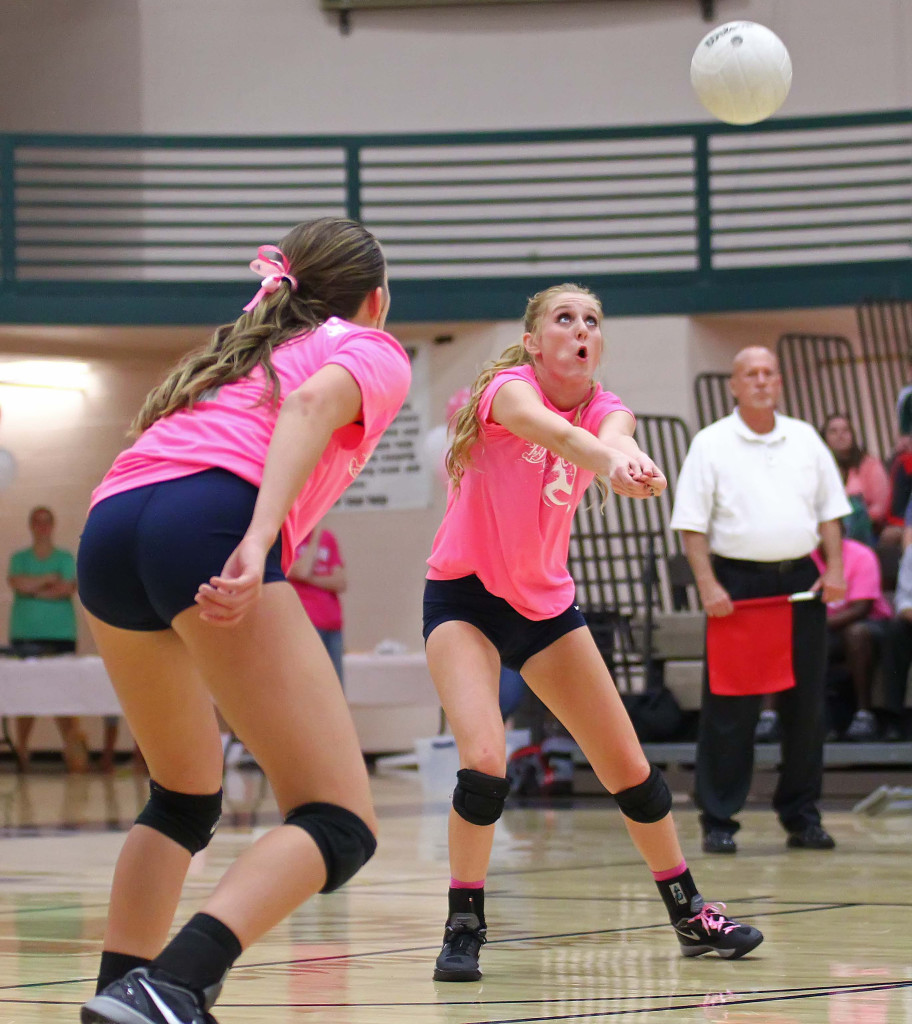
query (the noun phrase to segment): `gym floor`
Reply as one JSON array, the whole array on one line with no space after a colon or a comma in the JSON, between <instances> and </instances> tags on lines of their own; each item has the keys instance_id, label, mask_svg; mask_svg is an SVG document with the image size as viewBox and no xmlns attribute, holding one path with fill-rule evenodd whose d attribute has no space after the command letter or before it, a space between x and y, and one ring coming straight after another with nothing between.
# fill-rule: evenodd
<instances>
[{"instance_id":1,"label":"gym floor","mask_svg":"<svg viewBox=\"0 0 912 1024\"><path fill-rule=\"evenodd\" d=\"M700 851L697 814L675 775L676 816L690 868L707 899L726 902L729 914L753 922L765 932L765 943L743 960L682 959L651 877L632 848L613 802L600 795L508 806L498 828L487 892L489 941L482 953L482 982L440 985L430 978L441 939L446 905L446 800L427 789L417 771L380 769L372 779L382 827L379 853L344 891L312 900L240 958L215 1009L220 1024L500 1024L609 1021L780 1024L912 1024L912 813L856 814L839 794L824 803L825 823L839 844L832 852L788 851L773 814L759 804L744 812L737 856L707 856ZM146 779L124 768L113 775L68 776L52 765L18 777L7 763L0 765L0 1020L5 1024L60 1024L78 1021L79 1006L93 991L112 868L127 827L146 799ZM226 811L216 838L192 866L179 918L192 914L230 861L259 833L279 820L260 772L244 768L226 776Z\"/></svg>"}]
</instances>

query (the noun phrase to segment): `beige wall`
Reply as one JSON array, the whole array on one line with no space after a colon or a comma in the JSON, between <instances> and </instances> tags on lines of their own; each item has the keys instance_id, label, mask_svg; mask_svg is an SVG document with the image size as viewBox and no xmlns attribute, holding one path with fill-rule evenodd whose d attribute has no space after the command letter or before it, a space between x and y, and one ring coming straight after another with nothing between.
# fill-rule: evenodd
<instances>
[{"instance_id":1,"label":"beige wall","mask_svg":"<svg viewBox=\"0 0 912 1024\"><path fill-rule=\"evenodd\" d=\"M4 131L83 132L139 132L142 116L141 3L131 0L6 0L0 11L0 122Z\"/></svg>"},{"instance_id":2,"label":"beige wall","mask_svg":"<svg viewBox=\"0 0 912 1024\"><path fill-rule=\"evenodd\" d=\"M820 310L793 310L762 314L733 314L696 317L691 320L688 373L690 379L701 373L728 369L736 352L747 345L761 345L775 351L778 338L787 333L844 336L858 353L860 346L859 332L855 310L852 306ZM692 388L688 394L688 419L696 423L696 413Z\"/></svg>"},{"instance_id":3,"label":"beige wall","mask_svg":"<svg viewBox=\"0 0 912 1024\"><path fill-rule=\"evenodd\" d=\"M355 12L349 36L339 34L337 17L323 13L317 0L6 0L0 11L0 122L6 130L88 132L174 132L303 133L525 128L659 123L708 119L689 89L688 70L693 49L711 26L701 19L698 0L632 0ZM786 40L794 63L794 83L782 114L827 113L908 106L912 101L912 13L906 0L718 0L716 23L746 18L769 26Z\"/></svg>"}]
</instances>

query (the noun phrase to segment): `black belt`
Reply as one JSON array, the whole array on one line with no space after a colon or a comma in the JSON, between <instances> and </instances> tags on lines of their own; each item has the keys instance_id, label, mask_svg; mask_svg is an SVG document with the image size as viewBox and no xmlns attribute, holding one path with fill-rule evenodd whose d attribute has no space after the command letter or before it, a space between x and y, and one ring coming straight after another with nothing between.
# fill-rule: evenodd
<instances>
[{"instance_id":1,"label":"black belt","mask_svg":"<svg viewBox=\"0 0 912 1024\"><path fill-rule=\"evenodd\" d=\"M734 559L714 554L712 560L745 572L764 573L787 573L805 566L810 556L804 556L799 558L776 561L759 561Z\"/></svg>"}]
</instances>

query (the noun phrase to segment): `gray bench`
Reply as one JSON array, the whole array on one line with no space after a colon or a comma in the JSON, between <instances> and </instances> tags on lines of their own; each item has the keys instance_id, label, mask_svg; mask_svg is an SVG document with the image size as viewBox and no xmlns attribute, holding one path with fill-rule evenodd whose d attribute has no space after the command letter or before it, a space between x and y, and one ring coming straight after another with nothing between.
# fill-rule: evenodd
<instances>
[{"instance_id":1,"label":"gray bench","mask_svg":"<svg viewBox=\"0 0 912 1024\"><path fill-rule=\"evenodd\" d=\"M875 765L907 767L912 765L912 741L887 743L883 742L860 743L848 742L826 743L824 747L824 765L828 768L844 768ZM643 750L649 760L663 766L689 767L695 764L696 743L691 742L643 743ZM776 767L780 759L779 743L755 744L755 767Z\"/></svg>"}]
</instances>

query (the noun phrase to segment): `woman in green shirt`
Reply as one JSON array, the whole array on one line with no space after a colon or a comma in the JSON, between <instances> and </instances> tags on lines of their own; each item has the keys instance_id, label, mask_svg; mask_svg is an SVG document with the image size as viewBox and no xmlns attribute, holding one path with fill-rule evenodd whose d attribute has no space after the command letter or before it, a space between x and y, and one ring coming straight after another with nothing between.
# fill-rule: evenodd
<instances>
[{"instance_id":1,"label":"woman in green shirt","mask_svg":"<svg viewBox=\"0 0 912 1024\"><path fill-rule=\"evenodd\" d=\"M76 590L76 569L73 554L53 545L54 516L50 509L42 506L32 509L29 515L29 526L33 539L32 546L13 553L9 562L8 581L13 591L9 633L11 649L19 657L58 655L75 652L77 633L73 596ZM77 717L57 715L56 719L63 741L63 753L68 771L87 770L87 753ZM30 757L28 746L35 716L21 716L16 719L16 751L20 772L27 769Z\"/></svg>"}]
</instances>

